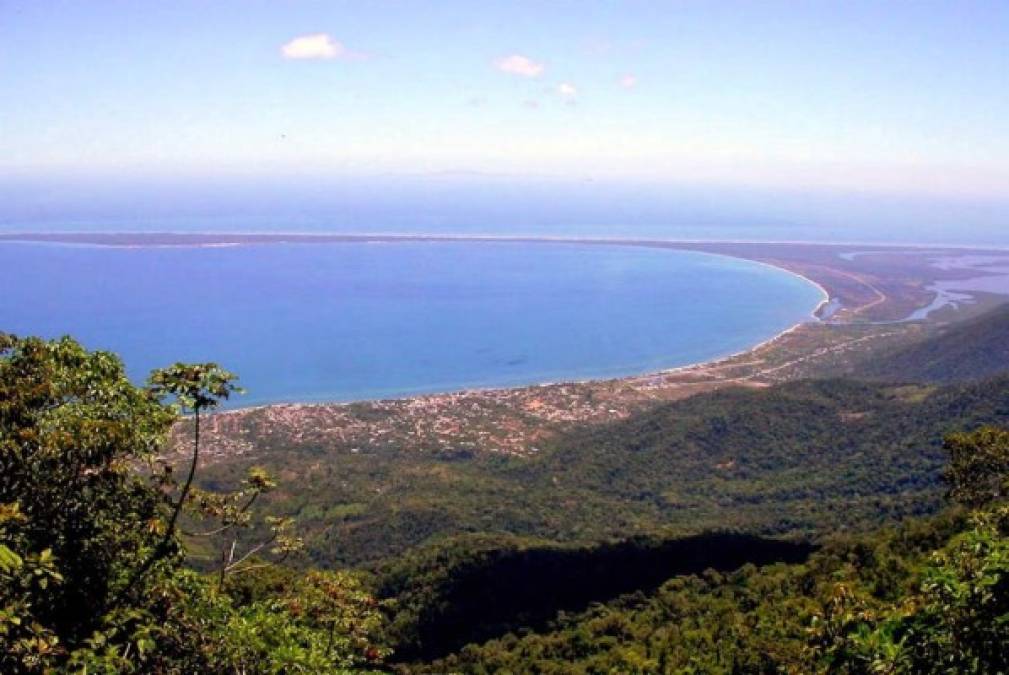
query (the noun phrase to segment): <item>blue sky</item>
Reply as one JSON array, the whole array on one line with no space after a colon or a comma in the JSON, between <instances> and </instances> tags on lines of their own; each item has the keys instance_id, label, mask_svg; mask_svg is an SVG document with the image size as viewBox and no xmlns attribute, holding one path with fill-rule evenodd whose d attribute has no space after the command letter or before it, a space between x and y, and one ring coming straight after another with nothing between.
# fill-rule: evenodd
<instances>
[{"instance_id":1,"label":"blue sky","mask_svg":"<svg viewBox=\"0 0 1009 675\"><path fill-rule=\"evenodd\" d=\"M759 190L838 191L980 201L1009 198L1009 2L543 2L417 2L413 1L309 2L266 0L67 2L0 0L0 177L10 181L51 177L123 180L144 176L176 181L204 176L312 181L320 177L443 176L510 176L528 180L595 180L610 184Z\"/></svg>"}]
</instances>

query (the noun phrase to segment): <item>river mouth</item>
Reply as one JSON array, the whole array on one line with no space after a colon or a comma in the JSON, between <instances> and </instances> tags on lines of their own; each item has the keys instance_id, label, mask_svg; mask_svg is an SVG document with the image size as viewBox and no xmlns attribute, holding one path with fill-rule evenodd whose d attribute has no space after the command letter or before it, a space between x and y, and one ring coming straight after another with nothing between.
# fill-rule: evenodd
<instances>
[{"instance_id":1,"label":"river mouth","mask_svg":"<svg viewBox=\"0 0 1009 675\"><path fill-rule=\"evenodd\" d=\"M232 403L239 406L286 402L341 402L460 390L627 376L705 361L744 350L810 318L823 299L820 288L790 273L759 263L703 253L633 246L484 241L413 241L405 242L342 242L196 247L93 247L0 243L0 283L8 290L0 300L0 330L51 337L71 333L90 348L108 349L122 355L132 378L141 381L150 369L178 361L214 361L238 373L249 394Z\"/></svg>"}]
</instances>

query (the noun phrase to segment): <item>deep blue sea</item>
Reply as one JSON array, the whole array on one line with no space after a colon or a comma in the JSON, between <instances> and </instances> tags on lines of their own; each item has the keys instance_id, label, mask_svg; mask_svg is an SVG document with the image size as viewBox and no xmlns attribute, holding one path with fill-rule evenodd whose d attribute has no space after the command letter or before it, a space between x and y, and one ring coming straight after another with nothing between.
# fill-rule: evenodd
<instances>
[{"instance_id":1,"label":"deep blue sea","mask_svg":"<svg viewBox=\"0 0 1009 675\"><path fill-rule=\"evenodd\" d=\"M795 276L760 264L697 253L631 247L554 244L397 242L274 245L191 248L122 248L0 243L0 331L51 337L70 333L89 347L119 352L137 382L152 368L178 361L215 361L239 374L248 393L232 406L285 401L348 401L463 389L626 375L683 365L743 350L809 317L822 298L819 288Z\"/></svg>"}]
</instances>

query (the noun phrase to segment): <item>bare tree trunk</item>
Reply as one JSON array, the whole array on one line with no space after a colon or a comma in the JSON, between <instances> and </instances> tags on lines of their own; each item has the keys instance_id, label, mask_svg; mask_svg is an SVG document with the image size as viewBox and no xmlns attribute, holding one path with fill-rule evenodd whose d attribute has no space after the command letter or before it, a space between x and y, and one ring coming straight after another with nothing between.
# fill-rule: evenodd
<instances>
[{"instance_id":1,"label":"bare tree trunk","mask_svg":"<svg viewBox=\"0 0 1009 675\"><path fill-rule=\"evenodd\" d=\"M163 541L162 546L168 543L174 532L177 520L180 514L193 482L198 463L199 455L200 427L200 415L199 408L195 408L195 425L193 457L187 479L183 487L167 528Z\"/></svg>"},{"instance_id":2,"label":"bare tree trunk","mask_svg":"<svg viewBox=\"0 0 1009 675\"><path fill-rule=\"evenodd\" d=\"M138 568L122 591L117 594L111 605L116 606L132 589L136 584L150 569L157 561L165 556L170 542L175 530L176 524L195 477L199 456L200 428L200 413L199 408L194 408L195 428L193 452L193 456L187 479L180 494L178 501L175 505L166 531L161 540L143 564Z\"/></svg>"},{"instance_id":3,"label":"bare tree trunk","mask_svg":"<svg viewBox=\"0 0 1009 675\"><path fill-rule=\"evenodd\" d=\"M223 591L228 571L233 562L235 551L237 544L237 538L231 542L230 549L222 549L222 562L219 575L218 588L219 591Z\"/></svg>"}]
</instances>

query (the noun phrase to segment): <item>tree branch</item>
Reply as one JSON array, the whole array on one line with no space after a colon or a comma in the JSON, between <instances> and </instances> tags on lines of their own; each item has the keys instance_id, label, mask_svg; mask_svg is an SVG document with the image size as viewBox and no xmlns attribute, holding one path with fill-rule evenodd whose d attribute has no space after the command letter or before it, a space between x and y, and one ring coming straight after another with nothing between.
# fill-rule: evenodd
<instances>
[{"instance_id":1,"label":"tree branch","mask_svg":"<svg viewBox=\"0 0 1009 675\"><path fill-rule=\"evenodd\" d=\"M179 500L175 505L165 534L145 561L134 573L126 585L113 599L112 606L118 605L155 563L166 555L169 545L174 534L177 520L194 479L199 457L200 419L200 409L194 407L195 422L194 446L193 457L187 479L180 494Z\"/></svg>"}]
</instances>

